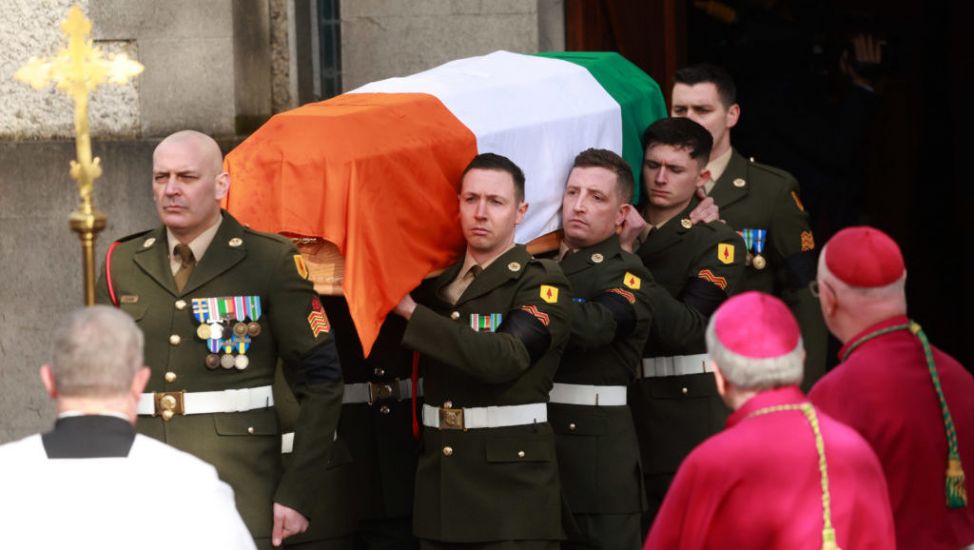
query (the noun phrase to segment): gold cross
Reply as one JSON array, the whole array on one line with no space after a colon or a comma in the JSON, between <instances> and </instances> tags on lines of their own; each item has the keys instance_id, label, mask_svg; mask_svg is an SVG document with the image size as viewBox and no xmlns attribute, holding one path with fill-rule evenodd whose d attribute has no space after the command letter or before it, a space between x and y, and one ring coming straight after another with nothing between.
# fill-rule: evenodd
<instances>
[{"instance_id":1,"label":"gold cross","mask_svg":"<svg viewBox=\"0 0 974 550\"><path fill-rule=\"evenodd\" d=\"M84 254L85 303L89 305L94 302L94 237L106 225L106 216L93 207L91 194L94 182L102 173L99 158L92 158L88 114L89 94L103 83L124 84L144 70L142 65L123 54L113 54L106 57L100 49L95 47L89 37L93 25L76 4L69 9L68 17L61 25L62 32L68 37L68 46L60 50L56 56L46 59L32 58L14 74L16 78L39 90L51 83L74 100L74 116L77 159L70 162L70 176L78 182L80 205L69 217L70 227L79 234Z\"/></svg>"}]
</instances>

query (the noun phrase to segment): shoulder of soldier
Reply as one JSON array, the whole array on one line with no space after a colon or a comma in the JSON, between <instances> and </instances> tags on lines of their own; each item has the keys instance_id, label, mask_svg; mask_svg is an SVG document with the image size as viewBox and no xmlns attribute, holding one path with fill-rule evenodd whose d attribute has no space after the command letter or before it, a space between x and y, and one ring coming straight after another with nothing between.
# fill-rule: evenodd
<instances>
[{"instance_id":1,"label":"shoulder of soldier","mask_svg":"<svg viewBox=\"0 0 974 550\"><path fill-rule=\"evenodd\" d=\"M299 253L294 243L287 237L278 234L258 231L245 227L244 228L243 238L249 254L265 255L273 257L280 257L289 254L297 254Z\"/></svg>"},{"instance_id":2,"label":"shoulder of soldier","mask_svg":"<svg viewBox=\"0 0 974 550\"><path fill-rule=\"evenodd\" d=\"M139 250L153 246L156 242L157 238L150 237L157 229L148 229L127 235L116 240L113 244L116 248L112 253L133 254Z\"/></svg>"},{"instance_id":3,"label":"shoulder of soldier","mask_svg":"<svg viewBox=\"0 0 974 550\"><path fill-rule=\"evenodd\" d=\"M761 163L748 159L748 178L755 187L769 187L768 191L780 191L781 187L791 190L797 187L797 180L792 174L782 169Z\"/></svg>"},{"instance_id":4,"label":"shoulder of soldier","mask_svg":"<svg viewBox=\"0 0 974 550\"><path fill-rule=\"evenodd\" d=\"M531 258L528 262L525 272L526 277L538 278L542 282L553 282L561 284L567 284L567 279L559 264L554 259L536 258Z\"/></svg>"}]
</instances>

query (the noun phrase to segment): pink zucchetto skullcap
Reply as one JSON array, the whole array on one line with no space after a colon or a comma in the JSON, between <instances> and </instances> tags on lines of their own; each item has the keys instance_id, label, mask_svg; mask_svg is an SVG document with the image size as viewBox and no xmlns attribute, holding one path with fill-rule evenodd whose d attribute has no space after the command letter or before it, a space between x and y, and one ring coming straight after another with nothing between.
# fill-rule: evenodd
<instances>
[{"instance_id":1,"label":"pink zucchetto skullcap","mask_svg":"<svg viewBox=\"0 0 974 550\"><path fill-rule=\"evenodd\" d=\"M835 234L828 242L825 248L825 264L829 272L841 281L852 287L863 288L873 288L887 286L897 281L903 276L905 269L903 257L897 243L880 230L866 226L859 226L844 229Z\"/></svg>"},{"instance_id":2,"label":"pink zucchetto skullcap","mask_svg":"<svg viewBox=\"0 0 974 550\"><path fill-rule=\"evenodd\" d=\"M766 359L779 357L795 352L800 340L800 332L797 322L788 308L780 299L765 293L750 291L733 297L725 301L714 313L714 334L722 346L728 350L741 356L754 359Z\"/></svg>"}]
</instances>

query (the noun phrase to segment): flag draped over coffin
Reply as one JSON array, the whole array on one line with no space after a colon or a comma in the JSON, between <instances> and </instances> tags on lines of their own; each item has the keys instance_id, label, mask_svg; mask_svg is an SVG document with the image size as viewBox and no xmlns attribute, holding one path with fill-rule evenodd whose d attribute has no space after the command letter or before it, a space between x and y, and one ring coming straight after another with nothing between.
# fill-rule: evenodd
<instances>
[{"instance_id":1,"label":"flag draped over coffin","mask_svg":"<svg viewBox=\"0 0 974 550\"><path fill-rule=\"evenodd\" d=\"M378 81L336 97L276 115L230 153L225 160L232 184L224 206L243 223L259 230L305 237L318 237L334 243L345 259L343 289L365 353L370 350L382 321L394 305L429 272L449 265L464 248L457 218L457 188L462 170L477 153L494 152L510 158L525 171L528 211L515 236L522 244L559 228L561 196L575 154L589 147L607 148L623 155L639 177L642 156L641 135L646 126L667 114L659 87L650 77L616 53L564 52L526 55L501 51L483 56L457 60L415 75Z\"/></svg>"}]
</instances>

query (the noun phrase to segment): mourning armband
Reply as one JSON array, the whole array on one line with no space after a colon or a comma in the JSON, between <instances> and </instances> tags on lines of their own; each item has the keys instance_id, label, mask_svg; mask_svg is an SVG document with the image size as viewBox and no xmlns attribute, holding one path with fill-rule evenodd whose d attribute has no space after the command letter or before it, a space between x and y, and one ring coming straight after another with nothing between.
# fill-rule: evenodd
<instances>
[{"instance_id":1,"label":"mourning armband","mask_svg":"<svg viewBox=\"0 0 974 550\"><path fill-rule=\"evenodd\" d=\"M535 306L524 306L524 308L511 311L505 318L496 332L510 334L522 342L528 353L532 364L541 358L547 351L551 342L551 336L545 321L548 317Z\"/></svg>"},{"instance_id":2,"label":"mourning armband","mask_svg":"<svg viewBox=\"0 0 974 550\"><path fill-rule=\"evenodd\" d=\"M332 340L314 348L299 360L286 362L286 366L297 374L299 378L309 384L323 383L340 381L343 379L336 345Z\"/></svg>"},{"instance_id":3,"label":"mourning armband","mask_svg":"<svg viewBox=\"0 0 974 550\"><path fill-rule=\"evenodd\" d=\"M703 278L691 278L686 286L683 297L683 302L697 310L706 317L709 317L727 297L726 292L719 287L721 286Z\"/></svg>"},{"instance_id":4,"label":"mourning armband","mask_svg":"<svg viewBox=\"0 0 974 550\"><path fill-rule=\"evenodd\" d=\"M623 289L612 289L591 299L590 301L601 305L609 310L616 322L615 336L618 338L628 336L634 330L636 323L636 313L633 304L635 300L635 296L630 292Z\"/></svg>"}]
</instances>

